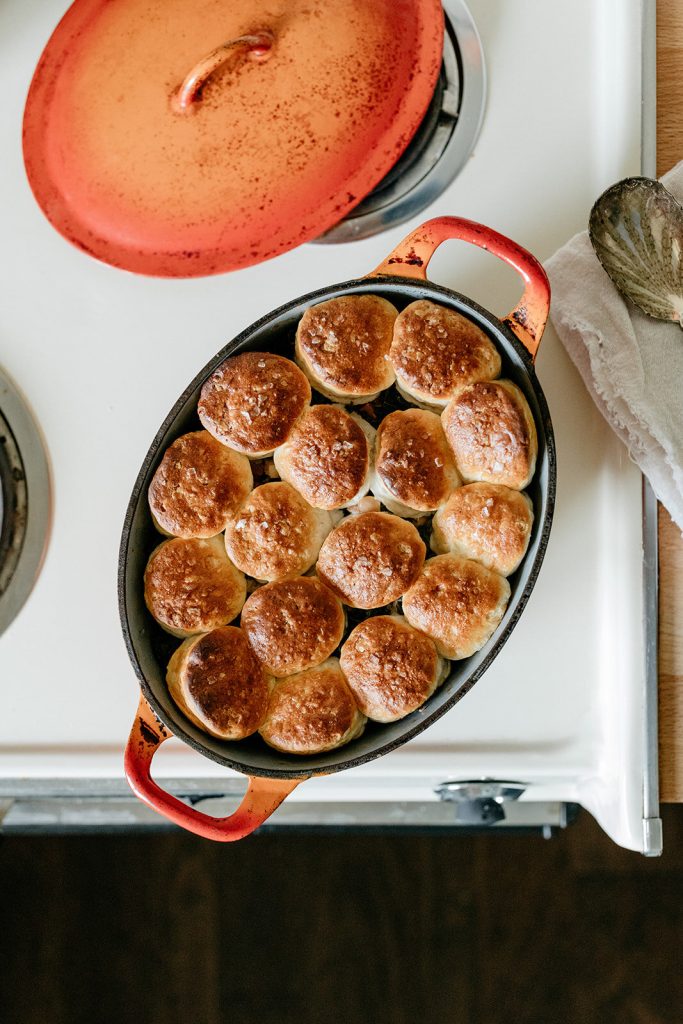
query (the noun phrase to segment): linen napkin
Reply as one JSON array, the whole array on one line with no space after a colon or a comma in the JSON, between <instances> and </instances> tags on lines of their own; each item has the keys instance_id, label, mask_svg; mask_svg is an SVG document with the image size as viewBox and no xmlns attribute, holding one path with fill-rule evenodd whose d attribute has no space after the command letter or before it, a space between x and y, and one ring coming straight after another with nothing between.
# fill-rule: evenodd
<instances>
[{"instance_id":1,"label":"linen napkin","mask_svg":"<svg viewBox=\"0 0 683 1024\"><path fill-rule=\"evenodd\" d=\"M655 493L683 531L683 329L676 324L650 318L621 296L597 259L586 230L576 235L545 264L552 290L551 319L555 329L601 413L629 449L632 457L649 480ZM683 204L683 165L683 160L661 179L662 184Z\"/></svg>"}]
</instances>

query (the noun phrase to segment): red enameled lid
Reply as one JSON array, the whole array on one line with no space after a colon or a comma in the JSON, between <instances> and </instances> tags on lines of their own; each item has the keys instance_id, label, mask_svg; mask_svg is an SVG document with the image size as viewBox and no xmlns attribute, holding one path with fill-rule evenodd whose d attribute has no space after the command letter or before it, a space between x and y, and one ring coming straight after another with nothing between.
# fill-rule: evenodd
<instances>
[{"instance_id":1,"label":"red enameled lid","mask_svg":"<svg viewBox=\"0 0 683 1024\"><path fill-rule=\"evenodd\" d=\"M78 247L111 265L155 276L186 277L220 273L266 260L317 236L343 218L389 171L413 136L429 104L442 62L443 12L438 0L76 0L53 33L33 77L24 115L24 157L28 177L38 203L57 230Z\"/></svg>"}]
</instances>

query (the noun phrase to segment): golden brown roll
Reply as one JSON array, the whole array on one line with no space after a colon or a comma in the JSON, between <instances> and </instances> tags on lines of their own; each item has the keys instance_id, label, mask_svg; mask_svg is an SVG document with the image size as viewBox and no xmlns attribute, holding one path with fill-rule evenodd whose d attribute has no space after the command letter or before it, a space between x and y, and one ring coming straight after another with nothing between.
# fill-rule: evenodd
<instances>
[{"instance_id":1,"label":"golden brown roll","mask_svg":"<svg viewBox=\"0 0 683 1024\"><path fill-rule=\"evenodd\" d=\"M163 534L187 538L208 538L224 531L227 522L251 491L253 484L251 468L248 460L215 440L208 432L201 430L184 435L175 440L166 451L149 487L148 500L155 525Z\"/></svg>"},{"instance_id":2,"label":"golden brown roll","mask_svg":"<svg viewBox=\"0 0 683 1024\"><path fill-rule=\"evenodd\" d=\"M366 720L359 710L349 687L340 669L338 659L330 658L319 666L276 681L272 688L265 720L260 729L260 734L267 744L282 752L300 755L319 754L339 747L362 734Z\"/></svg>"},{"instance_id":3,"label":"golden brown roll","mask_svg":"<svg viewBox=\"0 0 683 1024\"><path fill-rule=\"evenodd\" d=\"M375 466L371 491L393 512L400 516L417 517L434 510L446 501L454 488L458 487L461 481L449 446L443 431L439 417L434 413L419 409L391 412L379 425L375 446Z\"/></svg>"},{"instance_id":4,"label":"golden brown roll","mask_svg":"<svg viewBox=\"0 0 683 1024\"><path fill-rule=\"evenodd\" d=\"M268 703L270 681L250 647L243 632L238 627L224 626L205 634L189 638L175 651L168 664L167 683L171 697L187 718L210 735L227 740L240 740L256 732L264 720Z\"/></svg>"},{"instance_id":5,"label":"golden brown roll","mask_svg":"<svg viewBox=\"0 0 683 1024\"><path fill-rule=\"evenodd\" d=\"M467 481L481 481L499 484L523 491L534 475L537 452L537 435L532 413L521 390L508 380L471 384L451 400L442 415L442 424L461 476Z\"/></svg>"},{"instance_id":6,"label":"golden brown roll","mask_svg":"<svg viewBox=\"0 0 683 1024\"><path fill-rule=\"evenodd\" d=\"M332 529L337 519L332 513L312 508L290 484L280 481L262 485L254 489L228 524L225 533L225 544L228 555L239 569L256 579L270 582L294 577L306 571L315 561L325 538Z\"/></svg>"},{"instance_id":7,"label":"golden brown roll","mask_svg":"<svg viewBox=\"0 0 683 1024\"><path fill-rule=\"evenodd\" d=\"M432 520L431 548L438 554L450 552L481 562L484 566L508 577L519 565L527 550L534 517L532 502L526 494L503 486L485 483L471 483L454 491L444 506L437 511Z\"/></svg>"},{"instance_id":8,"label":"golden brown roll","mask_svg":"<svg viewBox=\"0 0 683 1024\"><path fill-rule=\"evenodd\" d=\"M347 517L333 530L322 546L317 565L317 574L346 604L356 608L369 609L380 607L398 599L416 579L423 565L426 549L415 527L406 521L391 514L371 511Z\"/></svg>"},{"instance_id":9,"label":"golden brown roll","mask_svg":"<svg viewBox=\"0 0 683 1024\"><path fill-rule=\"evenodd\" d=\"M510 596L510 588L506 579L476 562L450 553L428 559L417 581L403 597L403 611L410 624L432 638L443 657L456 660L468 657L480 649L490 638L500 623Z\"/></svg>"},{"instance_id":10,"label":"golden brown roll","mask_svg":"<svg viewBox=\"0 0 683 1024\"><path fill-rule=\"evenodd\" d=\"M417 300L406 307L399 315L395 323L390 355L396 376L398 389L408 400L441 408L465 385L476 381L495 379L501 372L501 358L495 346L481 329L469 319L452 309L427 300Z\"/></svg>"},{"instance_id":11,"label":"golden brown roll","mask_svg":"<svg viewBox=\"0 0 683 1024\"><path fill-rule=\"evenodd\" d=\"M366 421L336 405L316 405L309 408L295 426L287 442L275 450L274 463L280 477L293 485L312 507L330 510L345 508L367 494L370 484L371 454L375 431Z\"/></svg>"},{"instance_id":12,"label":"golden brown roll","mask_svg":"<svg viewBox=\"0 0 683 1024\"><path fill-rule=\"evenodd\" d=\"M175 538L164 542L156 548L148 561L144 576L144 598L148 609L157 622L168 632L181 638L228 624L239 614L246 599L246 581L244 575L228 559L222 537L208 539L185 539Z\"/></svg>"},{"instance_id":13,"label":"golden brown roll","mask_svg":"<svg viewBox=\"0 0 683 1024\"><path fill-rule=\"evenodd\" d=\"M267 672L276 677L291 675L319 664L329 657L342 640L346 618L341 602L327 587L314 577L300 577L295 579L267 584L251 594L242 611L241 625L253 650Z\"/></svg>"},{"instance_id":14,"label":"golden brown roll","mask_svg":"<svg viewBox=\"0 0 683 1024\"><path fill-rule=\"evenodd\" d=\"M204 427L223 444L252 458L260 458L271 454L278 445L284 443L297 420L310 403L311 391L307 380L292 360L270 353L246 352L228 358L219 366L203 385L198 406L199 417Z\"/></svg>"},{"instance_id":15,"label":"golden brown roll","mask_svg":"<svg viewBox=\"0 0 683 1024\"><path fill-rule=\"evenodd\" d=\"M307 309L298 326L296 337L296 359L311 383L322 394L332 399L360 403L371 400L394 382L394 372L388 358L397 311L391 303L380 297L368 293L334 298Z\"/></svg>"},{"instance_id":16,"label":"golden brown roll","mask_svg":"<svg viewBox=\"0 0 683 1024\"><path fill-rule=\"evenodd\" d=\"M432 639L414 629L402 615L379 615L364 620L352 631L341 650L340 665L360 709L369 719L383 723L393 722L406 716L422 705L447 675L447 664L439 655Z\"/></svg>"}]
</instances>

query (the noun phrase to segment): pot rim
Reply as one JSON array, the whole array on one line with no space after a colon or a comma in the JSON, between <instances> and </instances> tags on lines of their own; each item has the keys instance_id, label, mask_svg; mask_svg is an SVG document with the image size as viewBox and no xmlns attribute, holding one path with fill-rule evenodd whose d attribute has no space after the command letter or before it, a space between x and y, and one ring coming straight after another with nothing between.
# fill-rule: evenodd
<instances>
[{"instance_id":1,"label":"pot rim","mask_svg":"<svg viewBox=\"0 0 683 1024\"><path fill-rule=\"evenodd\" d=\"M154 437L136 478L126 511L119 550L118 577L118 600L121 625L128 654L139 681L142 693L157 717L173 734L210 760L248 776L282 779L299 779L330 774L365 764L407 743L444 715L474 686L498 655L519 620L537 580L546 551L552 523L556 494L556 450L549 408L535 371L532 357L510 328L499 318L467 296L426 279L418 281L392 273L354 279L320 288L300 296L270 311L236 335L199 371L174 404ZM511 346L520 360L539 407L547 467L547 482L541 489L545 510L539 532L536 551L520 593L514 598L512 614L485 656L447 700L427 713L417 716L413 725L401 735L378 744L376 748L320 768L312 768L293 762L291 768L253 766L219 753L204 744L186 728L180 711L178 722L168 716L159 703L139 661L133 640L127 605L126 590L129 548L133 529L133 521L152 462L158 457L161 444L190 397L224 359L246 347L255 334L301 304L312 305L337 295L371 291L379 287L397 292L412 301L425 295L449 299L449 305L460 304L486 323Z\"/></svg>"}]
</instances>

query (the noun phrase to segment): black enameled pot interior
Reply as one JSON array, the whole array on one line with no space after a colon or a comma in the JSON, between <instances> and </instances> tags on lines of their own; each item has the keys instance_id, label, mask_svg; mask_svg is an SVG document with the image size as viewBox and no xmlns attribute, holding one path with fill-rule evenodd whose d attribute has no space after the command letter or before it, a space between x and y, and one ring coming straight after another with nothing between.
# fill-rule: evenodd
<instances>
[{"instance_id":1,"label":"black enameled pot interior","mask_svg":"<svg viewBox=\"0 0 683 1024\"><path fill-rule=\"evenodd\" d=\"M529 355L507 326L468 298L431 283L391 277L379 277L343 283L306 295L268 314L225 346L203 369L173 407L152 444L135 483L124 523L119 562L119 606L127 648L147 701L171 732L211 759L246 774L279 777L291 777L330 773L369 761L408 741L450 709L476 682L497 655L516 624L536 580L547 545L555 497L555 452L550 415ZM291 357L297 323L308 306L341 295L366 292L387 298L400 310L414 300L427 298L466 314L494 341L502 357L502 376L512 380L522 389L534 416L538 435L538 457L535 475L527 491L533 503L535 516L528 552L520 568L510 577L511 598L503 620L491 640L471 658L451 663L448 679L421 708L398 722L382 726L369 721L362 736L343 747L321 755L302 757L282 754L266 746L258 736L239 742L225 742L209 736L186 719L171 700L165 681L166 664L173 649L181 642L160 629L147 611L143 595L143 574L149 555L161 539L152 524L147 502L148 485L168 445L181 434L200 428L196 410L201 385L225 357L246 350L269 350Z\"/></svg>"}]
</instances>

